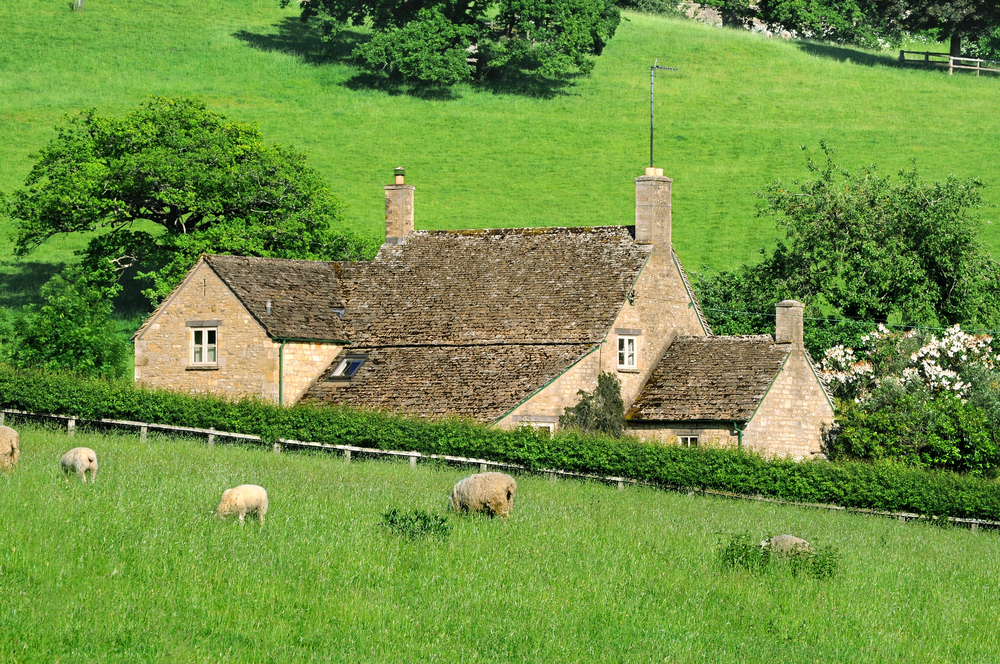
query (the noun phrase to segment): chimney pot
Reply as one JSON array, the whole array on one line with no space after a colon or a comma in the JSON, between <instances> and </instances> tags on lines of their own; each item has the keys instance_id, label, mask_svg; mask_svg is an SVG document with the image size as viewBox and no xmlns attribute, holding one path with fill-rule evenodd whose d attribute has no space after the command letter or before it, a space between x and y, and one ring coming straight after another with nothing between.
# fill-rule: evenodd
<instances>
[{"instance_id":1,"label":"chimney pot","mask_svg":"<svg viewBox=\"0 0 1000 664\"><path fill-rule=\"evenodd\" d=\"M396 167L394 170L394 183L397 185L403 185L404 183L405 169L402 167Z\"/></svg>"},{"instance_id":2,"label":"chimney pot","mask_svg":"<svg viewBox=\"0 0 1000 664\"><path fill-rule=\"evenodd\" d=\"M635 240L638 244L649 244L667 249L671 248L671 197L672 179L662 176L663 169L645 168L645 175L635 179L636 187Z\"/></svg>"},{"instance_id":3,"label":"chimney pot","mask_svg":"<svg viewBox=\"0 0 1000 664\"><path fill-rule=\"evenodd\" d=\"M267 300L266 301L266 312L269 316L271 314L272 304L271 300L269 299Z\"/></svg>"},{"instance_id":4,"label":"chimney pot","mask_svg":"<svg viewBox=\"0 0 1000 664\"><path fill-rule=\"evenodd\" d=\"M793 300L786 300L776 304L776 320L775 343L790 343L796 348L803 348L803 318L804 304Z\"/></svg>"}]
</instances>

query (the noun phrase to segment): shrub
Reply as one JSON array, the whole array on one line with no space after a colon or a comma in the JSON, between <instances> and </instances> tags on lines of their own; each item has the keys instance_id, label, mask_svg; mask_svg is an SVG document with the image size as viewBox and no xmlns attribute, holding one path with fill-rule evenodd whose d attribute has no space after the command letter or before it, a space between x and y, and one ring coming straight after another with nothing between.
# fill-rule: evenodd
<instances>
[{"instance_id":1,"label":"shrub","mask_svg":"<svg viewBox=\"0 0 1000 664\"><path fill-rule=\"evenodd\" d=\"M580 400L576 406L566 408L564 415L559 418L560 427L579 430L583 432L600 433L616 438L621 437L625 432L624 403L621 394L621 384L617 376L609 372L602 372L598 379L598 386L592 394L582 390L577 391Z\"/></svg>"},{"instance_id":2,"label":"shrub","mask_svg":"<svg viewBox=\"0 0 1000 664\"><path fill-rule=\"evenodd\" d=\"M391 532L412 540L424 537L431 536L441 539L447 538L450 533L450 527L446 517L429 513L423 510L414 510L407 512L394 508L382 514L382 525Z\"/></svg>"},{"instance_id":3,"label":"shrub","mask_svg":"<svg viewBox=\"0 0 1000 664\"><path fill-rule=\"evenodd\" d=\"M728 542L721 545L717 553L717 558L721 569L744 569L751 572L761 573L767 570L771 560L771 554L769 550L760 546L759 542L755 542L749 534L737 534L731 536Z\"/></svg>"}]
</instances>

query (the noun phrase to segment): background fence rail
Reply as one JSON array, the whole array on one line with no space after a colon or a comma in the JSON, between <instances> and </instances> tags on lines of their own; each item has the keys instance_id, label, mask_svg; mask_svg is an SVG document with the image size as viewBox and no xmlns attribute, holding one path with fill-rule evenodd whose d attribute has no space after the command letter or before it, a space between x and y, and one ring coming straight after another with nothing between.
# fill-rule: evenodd
<instances>
[{"instance_id":1,"label":"background fence rail","mask_svg":"<svg viewBox=\"0 0 1000 664\"><path fill-rule=\"evenodd\" d=\"M947 68L950 76L957 70L975 71L978 77L982 72L1000 75L1000 61L996 61L955 56L946 53L909 51L901 50L899 57L900 64L927 67ZM915 58L910 58L906 56L920 56Z\"/></svg>"},{"instance_id":2,"label":"background fence rail","mask_svg":"<svg viewBox=\"0 0 1000 664\"><path fill-rule=\"evenodd\" d=\"M313 449L342 452L346 461L350 462L355 454L374 457L407 458L413 467L420 459L475 466L482 472L492 469L546 474L552 481L560 477L598 481L615 485L622 490L627 484L648 486L661 489L696 494L793 506L840 511L892 518L905 522L910 520L936 522L940 517L903 512L889 512L827 504L798 502L763 496L640 481L632 478L607 476L554 469L529 469L519 464L448 455L426 454L414 451L389 450L279 438L273 445L274 452L279 453L285 448ZM171 433L204 435L211 446L217 437L266 445L261 436L208 429L122 420L85 418L69 415L36 413L12 409L0 409L0 425L4 425L7 416L66 422L68 436L73 436L78 422L114 427L139 429L140 439L145 440L149 429ZM1000 521L951 517L946 517L948 523L968 527L975 531L981 528L1000 529Z\"/></svg>"}]
</instances>

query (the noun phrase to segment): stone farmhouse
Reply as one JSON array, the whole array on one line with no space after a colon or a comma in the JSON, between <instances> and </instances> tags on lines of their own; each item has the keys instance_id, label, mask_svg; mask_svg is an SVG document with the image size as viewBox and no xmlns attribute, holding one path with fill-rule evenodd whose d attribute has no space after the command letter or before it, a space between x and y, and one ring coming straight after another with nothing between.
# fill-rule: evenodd
<instances>
[{"instance_id":1,"label":"stone farmhouse","mask_svg":"<svg viewBox=\"0 0 1000 664\"><path fill-rule=\"evenodd\" d=\"M520 228L450 231L414 230L414 189L397 169L396 184L386 186L386 240L373 262L330 262L206 255L135 334L135 382L150 386L231 396L256 396L282 403L339 404L433 417L462 416L501 427L534 426L554 430L564 409L577 403L579 390L594 390L600 372L615 372L620 379L629 428L642 438L685 445L730 445L799 458L820 454L824 431L833 425L833 407L802 343L802 304L789 301L777 304L777 336L721 337L711 335L671 241L671 179L649 168L636 182L635 225L580 228Z\"/></svg>"}]
</instances>

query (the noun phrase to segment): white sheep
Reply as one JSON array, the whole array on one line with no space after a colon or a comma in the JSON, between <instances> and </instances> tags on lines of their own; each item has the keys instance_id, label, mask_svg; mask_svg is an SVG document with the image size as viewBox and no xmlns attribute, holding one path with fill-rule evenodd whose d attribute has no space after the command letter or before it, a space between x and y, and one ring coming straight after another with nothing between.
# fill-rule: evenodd
<instances>
[{"instance_id":1,"label":"white sheep","mask_svg":"<svg viewBox=\"0 0 1000 664\"><path fill-rule=\"evenodd\" d=\"M11 469L17 464L20 455L19 446L19 435L17 431L12 428L0 425L0 468L5 469Z\"/></svg>"},{"instance_id":2,"label":"white sheep","mask_svg":"<svg viewBox=\"0 0 1000 664\"><path fill-rule=\"evenodd\" d=\"M237 514L241 525L244 523L244 519L247 513L256 512L262 525L265 520L265 516L268 510L268 499L267 492L261 486L245 484L234 488L228 489L223 493L222 498L215 512L217 518L224 518L229 515Z\"/></svg>"},{"instance_id":3,"label":"white sheep","mask_svg":"<svg viewBox=\"0 0 1000 664\"><path fill-rule=\"evenodd\" d=\"M451 509L457 512L473 512L484 511L492 516L508 517L512 511L514 498L517 488L517 484L513 477L506 474L494 472L488 472L472 475L458 482L454 487L449 500Z\"/></svg>"},{"instance_id":4,"label":"white sheep","mask_svg":"<svg viewBox=\"0 0 1000 664\"><path fill-rule=\"evenodd\" d=\"M95 482L98 469L97 455L92 449L84 447L78 447L72 449L62 456L60 464L63 472L67 475L67 480L70 473L76 473L85 484L87 481L86 473L90 471L90 479L91 483Z\"/></svg>"}]
</instances>

